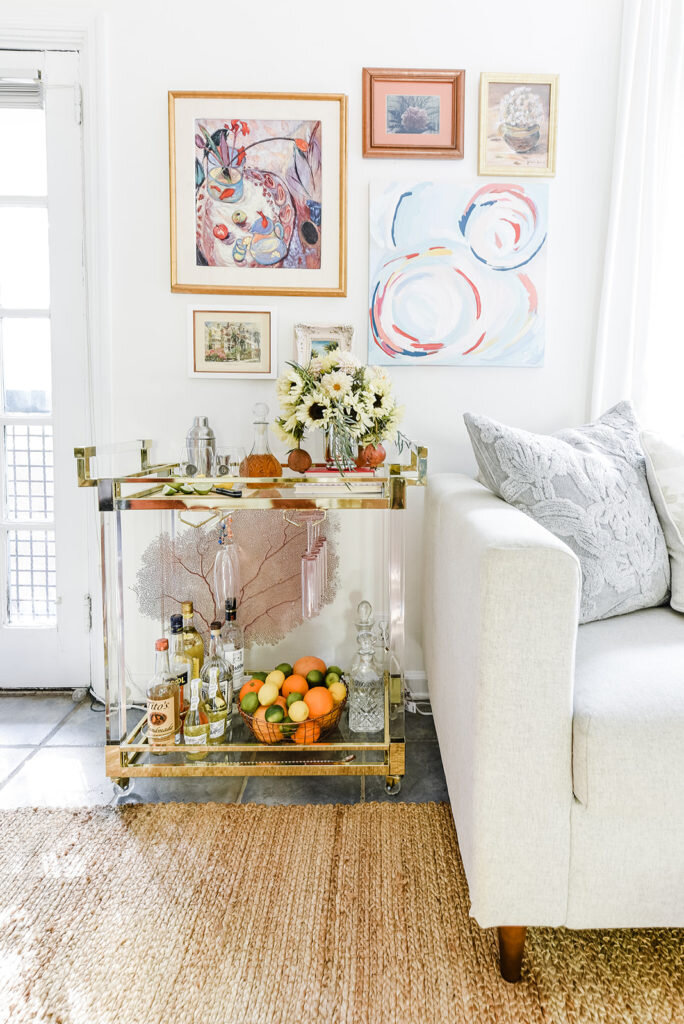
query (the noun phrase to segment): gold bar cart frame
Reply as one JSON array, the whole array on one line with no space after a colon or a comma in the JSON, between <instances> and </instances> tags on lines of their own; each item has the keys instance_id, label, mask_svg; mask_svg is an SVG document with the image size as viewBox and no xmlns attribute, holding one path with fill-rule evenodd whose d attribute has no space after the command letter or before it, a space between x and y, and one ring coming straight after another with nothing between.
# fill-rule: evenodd
<instances>
[{"instance_id":1,"label":"gold bar cart frame","mask_svg":"<svg viewBox=\"0 0 684 1024\"><path fill-rule=\"evenodd\" d=\"M283 466L283 476L266 478L224 477L203 479L204 486L238 487L243 491L240 499L211 492L207 495L163 494L165 485L178 481L177 463L152 464L150 458L151 440L139 441L140 468L122 476L94 476L95 446L74 448L79 487L96 488L100 518L106 735L105 772L122 789L135 777L372 775L384 776L389 792L397 792L405 769L403 650L404 646L404 539L402 511L406 508L408 486L425 486L427 474L427 448L408 442L409 462L389 464L385 472L351 473L339 478L347 485L348 493L327 496L314 494L298 495L294 487L304 479ZM123 559L122 514L131 511L175 511L182 518L183 512L209 512L207 521L239 509L315 509L343 510L385 509L388 513L388 559L389 645L399 670L385 674L385 727L382 739L353 741L342 739L308 745L290 744L286 747L249 742L193 747L193 753L206 752L207 759L181 763L183 745L167 749L151 748L144 730L146 715L131 729L127 729L123 616ZM315 466L305 476L306 484L330 483L330 474ZM179 763L142 762L143 756L155 753L177 758ZM108 531L113 518L115 535L115 563L112 567ZM112 632L116 637L117 660L110 660ZM110 580L114 577L114 598L110 615ZM373 490L369 494L367 484L373 482ZM224 754L232 759L215 760Z\"/></svg>"}]
</instances>

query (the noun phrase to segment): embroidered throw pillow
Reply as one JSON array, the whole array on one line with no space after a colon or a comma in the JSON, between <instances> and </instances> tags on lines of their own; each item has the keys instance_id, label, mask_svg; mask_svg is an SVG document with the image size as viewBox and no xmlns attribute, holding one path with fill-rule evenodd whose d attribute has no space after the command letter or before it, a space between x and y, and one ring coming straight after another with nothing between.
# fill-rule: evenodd
<instances>
[{"instance_id":1,"label":"embroidered throw pillow","mask_svg":"<svg viewBox=\"0 0 684 1024\"><path fill-rule=\"evenodd\" d=\"M651 495L663 529L670 557L671 575L671 607L680 612L684 612L684 437L667 438L655 433L645 431L640 434L646 460L647 476Z\"/></svg>"},{"instance_id":2,"label":"embroidered throw pillow","mask_svg":"<svg viewBox=\"0 0 684 1024\"><path fill-rule=\"evenodd\" d=\"M636 417L630 402L620 403L591 424L543 436L503 425L486 417L468 414L464 417L483 481L494 493L532 517L567 544L578 555L582 570L581 622L597 620L664 603L668 596L670 579L668 554L665 540L649 490Z\"/></svg>"}]
</instances>

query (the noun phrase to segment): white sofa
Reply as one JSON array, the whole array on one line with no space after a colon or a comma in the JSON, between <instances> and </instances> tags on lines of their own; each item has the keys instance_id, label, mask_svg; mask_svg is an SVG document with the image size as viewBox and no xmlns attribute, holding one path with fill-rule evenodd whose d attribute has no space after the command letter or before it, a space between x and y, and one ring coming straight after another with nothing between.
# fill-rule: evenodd
<instances>
[{"instance_id":1,"label":"white sofa","mask_svg":"<svg viewBox=\"0 0 684 1024\"><path fill-rule=\"evenodd\" d=\"M427 493L424 639L428 680L438 738L471 899L471 914L482 927L498 926L502 973L509 981L519 978L526 926L567 926L573 928L684 926L684 616L664 606L579 626L580 566L574 553L554 535L468 477L451 474L431 477Z\"/></svg>"}]
</instances>

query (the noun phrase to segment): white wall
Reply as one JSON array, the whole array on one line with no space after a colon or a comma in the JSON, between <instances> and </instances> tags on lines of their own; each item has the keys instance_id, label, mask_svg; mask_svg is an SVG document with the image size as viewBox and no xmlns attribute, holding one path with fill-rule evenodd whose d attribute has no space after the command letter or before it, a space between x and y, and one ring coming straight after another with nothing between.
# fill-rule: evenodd
<instances>
[{"instance_id":1,"label":"white wall","mask_svg":"<svg viewBox=\"0 0 684 1024\"><path fill-rule=\"evenodd\" d=\"M544 369L442 368L409 367L392 370L397 393L407 407L404 431L429 446L431 470L471 470L474 465L460 414L469 409L531 429L550 430L585 419L609 196L622 0L580 0L555 4L544 0L469 0L350 0L345 5L318 0L238 0L230 5L192 3L188 0L94 0L89 4L51 4L49 12L84 10L106 14L108 118L111 238L100 240L110 246L113 430L114 438L155 437L176 453L193 414L207 413L221 440L249 443L251 404L265 398L275 408L273 383L195 381L186 377L186 309L195 296L170 294L169 254L167 90L341 91L349 95L349 278L347 298L264 298L279 308L279 363L293 355L292 326L299 319L354 323L357 353L365 354L366 336L368 182L399 174L476 180L478 91L480 71L554 72L561 74L557 177L551 180L546 359ZM465 159L460 161L364 160L361 155L361 68L365 66L466 68ZM409 567L409 669L419 669L420 559L417 546ZM22 16L36 9L25 1L4 6ZM409 519L411 534L420 537L420 513Z\"/></svg>"}]
</instances>

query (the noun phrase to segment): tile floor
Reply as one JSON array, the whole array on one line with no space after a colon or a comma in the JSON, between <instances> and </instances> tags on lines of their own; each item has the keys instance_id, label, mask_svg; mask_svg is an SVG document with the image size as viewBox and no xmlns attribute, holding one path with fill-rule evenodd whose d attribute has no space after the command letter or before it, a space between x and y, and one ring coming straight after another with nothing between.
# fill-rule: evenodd
<instances>
[{"instance_id":1,"label":"tile floor","mask_svg":"<svg viewBox=\"0 0 684 1024\"><path fill-rule=\"evenodd\" d=\"M0 693L0 809L24 806L80 806L112 803L115 799L111 781L104 775L104 727L103 708L88 697L76 704L66 691L14 694ZM192 801L251 802L266 804L349 803L366 800L447 801L448 796L432 717L406 713L406 773L399 796L386 795L383 779L375 777L291 778L255 777L249 778L135 779L132 793L144 802Z\"/></svg>"}]
</instances>

